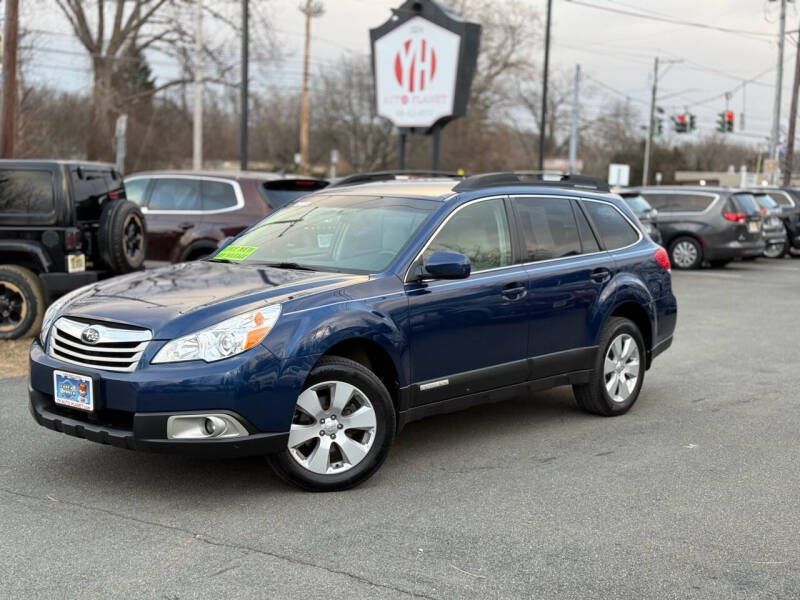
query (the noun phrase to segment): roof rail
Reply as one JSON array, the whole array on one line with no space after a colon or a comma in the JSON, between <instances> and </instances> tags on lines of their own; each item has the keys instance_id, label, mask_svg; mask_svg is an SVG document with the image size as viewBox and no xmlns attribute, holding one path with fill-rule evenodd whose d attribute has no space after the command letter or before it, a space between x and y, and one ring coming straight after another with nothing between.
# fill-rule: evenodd
<instances>
[{"instance_id":1,"label":"roof rail","mask_svg":"<svg viewBox=\"0 0 800 600\"><path fill-rule=\"evenodd\" d=\"M520 185L530 185L554 187L564 187L589 190L600 192L610 192L610 188L607 182L602 178L557 172L535 171L521 171L519 172L502 172L477 175L466 178L452 189L456 192L469 191L489 187L496 187Z\"/></svg>"},{"instance_id":2,"label":"roof rail","mask_svg":"<svg viewBox=\"0 0 800 600\"><path fill-rule=\"evenodd\" d=\"M392 171L385 171L365 173L359 173L343 177L332 182L328 187L339 187L373 182L388 181L407 178L409 179L420 178L443 178L464 179L464 175L452 172L428 170L396 170Z\"/></svg>"}]
</instances>

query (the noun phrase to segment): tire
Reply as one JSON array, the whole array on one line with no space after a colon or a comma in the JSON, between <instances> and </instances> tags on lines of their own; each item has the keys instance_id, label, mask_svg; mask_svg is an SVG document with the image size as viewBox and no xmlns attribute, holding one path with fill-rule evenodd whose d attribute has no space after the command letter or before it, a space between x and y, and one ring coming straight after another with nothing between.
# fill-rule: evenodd
<instances>
[{"instance_id":1,"label":"tire","mask_svg":"<svg viewBox=\"0 0 800 600\"><path fill-rule=\"evenodd\" d=\"M117 274L123 274L142 269L146 253L146 226L144 218L138 206L129 200L107 201L103 207L100 218L98 232L98 243L100 258L107 268Z\"/></svg>"},{"instance_id":2,"label":"tire","mask_svg":"<svg viewBox=\"0 0 800 600\"><path fill-rule=\"evenodd\" d=\"M644 380L646 355L643 338L637 326L630 320L619 317L611 317L605 325L601 333L594 368L588 384L574 385L573 390L578 406L587 412L603 416L617 416L626 413L637 400ZM620 362L610 374L606 374L606 357L611 353L617 355L621 349L626 353L628 340L635 348L635 353L632 349L626 360L624 353L620 356L623 368L618 370ZM623 390L621 386L614 390L613 379L615 375L619 381L621 374L625 379L628 395L623 397ZM630 369L636 359L636 378L631 389L629 383L631 379L627 377L627 373L634 373ZM609 384L613 392L620 392L614 398L608 388ZM617 345L618 341L622 342L621 346ZM613 358L610 362L617 363ZM614 344L614 351L610 350Z\"/></svg>"},{"instance_id":3,"label":"tire","mask_svg":"<svg viewBox=\"0 0 800 600\"><path fill-rule=\"evenodd\" d=\"M669 255L672 266L677 269L687 270L700 268L703 260L703 250L700 244L695 238L684 236L673 240L669 247Z\"/></svg>"},{"instance_id":4,"label":"tire","mask_svg":"<svg viewBox=\"0 0 800 600\"><path fill-rule=\"evenodd\" d=\"M772 259L779 259L785 257L788 252L788 241L785 241L781 243L772 244L768 244L763 253L764 257Z\"/></svg>"},{"instance_id":5,"label":"tire","mask_svg":"<svg viewBox=\"0 0 800 600\"><path fill-rule=\"evenodd\" d=\"M723 268L728 265L731 261L730 259L721 259L719 260L713 260L709 261L709 265L713 268Z\"/></svg>"},{"instance_id":6,"label":"tire","mask_svg":"<svg viewBox=\"0 0 800 600\"><path fill-rule=\"evenodd\" d=\"M45 309L44 296L41 283L36 274L26 268L13 265L0 265L0 339L16 339L31 334L36 335L39 331Z\"/></svg>"},{"instance_id":7,"label":"tire","mask_svg":"<svg viewBox=\"0 0 800 600\"><path fill-rule=\"evenodd\" d=\"M290 440L286 450L266 458L278 477L306 491L321 492L346 490L360 484L374 474L386 458L395 436L396 424L394 405L387 389L376 375L357 362L342 357L324 357L317 364L307 378L295 409ZM336 394L340 389L342 398L349 398L340 407L334 408L329 402ZM347 427L349 419L351 424L364 427ZM310 412L316 412L313 419Z\"/></svg>"}]
</instances>

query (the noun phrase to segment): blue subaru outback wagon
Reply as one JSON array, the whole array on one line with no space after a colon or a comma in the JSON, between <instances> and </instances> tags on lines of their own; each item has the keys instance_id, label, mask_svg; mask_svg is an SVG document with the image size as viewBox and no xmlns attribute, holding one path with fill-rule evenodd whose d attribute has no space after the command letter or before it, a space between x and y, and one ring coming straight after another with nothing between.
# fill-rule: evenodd
<instances>
[{"instance_id":1,"label":"blue subaru outback wagon","mask_svg":"<svg viewBox=\"0 0 800 600\"><path fill-rule=\"evenodd\" d=\"M571 175L552 182L509 172L451 181L379 182L320 191L266 217L207 260L131 274L82 288L60 299L47 310L39 338L31 345L30 408L38 424L67 434L130 449L222 456L265 455L279 476L307 490L340 490L371 477L385 459L396 434L408 421L562 385L572 385L578 405L595 414L610 416L626 413L637 399L652 360L671 345L677 312L666 251L646 237L631 210L600 181Z\"/></svg>"}]
</instances>

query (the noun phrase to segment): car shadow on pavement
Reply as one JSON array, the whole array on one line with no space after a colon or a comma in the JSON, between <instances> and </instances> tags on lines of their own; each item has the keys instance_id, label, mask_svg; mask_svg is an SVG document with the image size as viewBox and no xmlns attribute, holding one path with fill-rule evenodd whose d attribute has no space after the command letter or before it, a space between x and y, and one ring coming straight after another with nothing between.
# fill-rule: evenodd
<instances>
[{"instance_id":1,"label":"car shadow on pavement","mask_svg":"<svg viewBox=\"0 0 800 600\"><path fill-rule=\"evenodd\" d=\"M52 471L52 476L69 482L71 487L83 490L113 490L114 495L129 494L143 501L147 495L179 502L219 504L255 494L262 498L289 493L302 493L277 478L268 467L262 457L220 460L135 452L82 442L70 446L70 451L53 456L57 445L47 444L47 463L36 465L36 473L50 477L45 471ZM380 477L370 479L362 488L386 486L394 469L412 463L436 470L434 465L449 462L455 451L463 462L481 444L499 444L509 436L528 440L560 423L597 418L578 411L569 388L558 388L546 392L471 408L463 411L432 417L409 424L398 436Z\"/></svg>"}]
</instances>

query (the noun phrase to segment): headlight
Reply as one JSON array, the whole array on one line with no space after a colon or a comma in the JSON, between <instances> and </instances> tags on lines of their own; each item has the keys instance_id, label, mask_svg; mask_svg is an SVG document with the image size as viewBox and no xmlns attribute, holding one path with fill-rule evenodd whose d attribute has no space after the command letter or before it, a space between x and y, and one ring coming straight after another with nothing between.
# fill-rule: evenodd
<instances>
[{"instance_id":1,"label":"headlight","mask_svg":"<svg viewBox=\"0 0 800 600\"><path fill-rule=\"evenodd\" d=\"M215 325L171 341L163 346L151 363L163 363L202 360L206 362L213 362L239 354L260 343L273 327L280 314L280 305L270 305L226 320Z\"/></svg>"},{"instance_id":2,"label":"headlight","mask_svg":"<svg viewBox=\"0 0 800 600\"><path fill-rule=\"evenodd\" d=\"M81 287L71 292L60 297L49 306L45 312L43 318L39 336L42 345L46 346L47 339L49 331L55 320L63 310L71 301L87 292L93 284Z\"/></svg>"}]
</instances>

